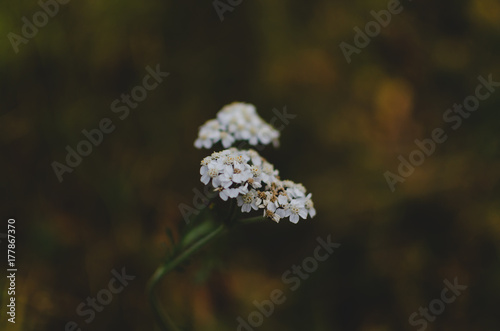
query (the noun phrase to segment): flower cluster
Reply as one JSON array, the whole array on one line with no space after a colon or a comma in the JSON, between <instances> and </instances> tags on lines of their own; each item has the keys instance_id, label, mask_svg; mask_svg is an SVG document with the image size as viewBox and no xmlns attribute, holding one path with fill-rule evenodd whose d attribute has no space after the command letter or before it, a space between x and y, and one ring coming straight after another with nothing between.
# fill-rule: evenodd
<instances>
[{"instance_id":1,"label":"flower cluster","mask_svg":"<svg viewBox=\"0 0 500 331\"><path fill-rule=\"evenodd\" d=\"M198 137L194 144L195 148L204 148L209 149L214 144L221 142L224 148L228 148L236 141L248 141L249 144L254 146L258 144L266 145L272 142L274 146L278 146L278 139L281 133L268 124L258 115L254 106L250 104L235 102L224 107L218 112L216 118L208 121L200 127Z\"/></svg>"},{"instance_id":2,"label":"flower cluster","mask_svg":"<svg viewBox=\"0 0 500 331\"><path fill-rule=\"evenodd\" d=\"M280 180L277 170L254 150L239 150L232 148L213 153L202 160L200 172L202 182L207 185L212 185L219 194L220 198L225 201L229 198L236 198L238 206L245 212L262 209L263 215L277 222L286 217L293 223L297 223L300 218L314 217L316 213L310 194L306 194L306 190L302 184L297 184L288 180Z\"/></svg>"}]
</instances>

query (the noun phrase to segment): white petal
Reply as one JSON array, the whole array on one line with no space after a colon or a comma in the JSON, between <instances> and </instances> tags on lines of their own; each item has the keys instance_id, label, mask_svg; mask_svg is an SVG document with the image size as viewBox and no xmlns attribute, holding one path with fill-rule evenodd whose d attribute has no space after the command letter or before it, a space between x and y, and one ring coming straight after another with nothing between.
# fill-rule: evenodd
<instances>
[{"instance_id":1,"label":"white petal","mask_svg":"<svg viewBox=\"0 0 500 331\"><path fill-rule=\"evenodd\" d=\"M208 184L210 180L210 177L207 173L205 174L201 177L201 182L202 182L206 185Z\"/></svg>"},{"instance_id":2,"label":"white petal","mask_svg":"<svg viewBox=\"0 0 500 331\"><path fill-rule=\"evenodd\" d=\"M212 147L212 143L210 139L208 139L203 142L203 146L207 149L211 148Z\"/></svg>"},{"instance_id":3,"label":"white petal","mask_svg":"<svg viewBox=\"0 0 500 331\"><path fill-rule=\"evenodd\" d=\"M278 200L279 204L283 206L287 204L288 204L288 198L284 195L280 195L278 198Z\"/></svg>"},{"instance_id":4,"label":"white petal","mask_svg":"<svg viewBox=\"0 0 500 331\"><path fill-rule=\"evenodd\" d=\"M289 219L291 220L289 221L295 224L298 223L299 219L299 216L296 214L291 214Z\"/></svg>"},{"instance_id":5,"label":"white petal","mask_svg":"<svg viewBox=\"0 0 500 331\"><path fill-rule=\"evenodd\" d=\"M276 212L276 214L280 216L282 218L289 216L285 214L287 214L285 210L280 208L281 209L277 209Z\"/></svg>"},{"instance_id":6,"label":"white petal","mask_svg":"<svg viewBox=\"0 0 500 331\"><path fill-rule=\"evenodd\" d=\"M197 139L194 143L194 146L199 149L201 149L203 145L203 141L202 143L201 139Z\"/></svg>"},{"instance_id":7,"label":"white petal","mask_svg":"<svg viewBox=\"0 0 500 331\"><path fill-rule=\"evenodd\" d=\"M228 196L232 198L236 198L237 197L239 193L239 189L234 189L234 188L232 189L227 189L228 193L227 191Z\"/></svg>"},{"instance_id":8,"label":"white petal","mask_svg":"<svg viewBox=\"0 0 500 331\"><path fill-rule=\"evenodd\" d=\"M221 190L223 191L220 191L219 195L222 200L227 201L228 199L227 191L226 193L225 190Z\"/></svg>"},{"instance_id":9,"label":"white petal","mask_svg":"<svg viewBox=\"0 0 500 331\"><path fill-rule=\"evenodd\" d=\"M220 176L216 177L215 176L212 180L212 185L215 187L220 187L222 183L221 182Z\"/></svg>"}]
</instances>

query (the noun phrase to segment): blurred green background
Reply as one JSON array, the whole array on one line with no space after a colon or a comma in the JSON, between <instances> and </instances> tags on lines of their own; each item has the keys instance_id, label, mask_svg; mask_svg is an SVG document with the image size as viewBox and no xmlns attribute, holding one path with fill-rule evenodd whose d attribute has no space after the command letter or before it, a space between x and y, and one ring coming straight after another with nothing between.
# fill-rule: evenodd
<instances>
[{"instance_id":1,"label":"blurred green background","mask_svg":"<svg viewBox=\"0 0 500 331\"><path fill-rule=\"evenodd\" d=\"M402 1L403 10L348 63L339 46L342 41L353 45L354 29L374 19L369 11L387 9L388 1L242 1L220 19L211 1L73 1L60 5L57 13L15 52L7 34L22 34L22 16L33 22L33 15L42 9L36 1L5 0L0 6L0 99L0 141L2 148L1 233L6 233L8 217L16 218L17 242L17 324L8 323L5 311L7 282L1 277L0 325L6 330L62 330L72 320L84 330L155 330L144 290L147 281L170 247L165 229L171 228L176 238L184 223L178 204L192 204L193 188L203 189L199 179L199 161L211 152L193 148L198 128L224 105L236 100L255 104L260 115L269 122L277 109L296 115L283 129L280 149L267 148L262 154L279 169L282 176L304 184L313 195L318 216L297 224L269 222L238 228L197 255L183 271L170 274L158 288L162 301L178 324L192 330L237 330L239 316L246 319L255 308L252 302L267 300L273 289L282 289L288 299L256 330L328 330L351 331L420 330L408 322L411 314L440 296L446 278L469 287L428 326L426 330L491 331L500 330L500 157L499 146L500 90L493 93L456 131L443 121L443 112L474 92L480 75L500 82L500 2L493 0ZM428 138L435 128L444 128L449 138L392 193L384 177L385 171L397 172L399 154L406 158L416 147L413 140ZM110 118L116 127L60 184L50 164L64 161L68 144L74 149L84 137L81 131L95 129L103 118ZM280 280L283 273L313 254L317 237L328 237L342 246L294 291ZM79 304L108 286L113 268L137 277L88 324L75 311ZM148 67L158 66L171 74L122 120L111 109L111 102L141 83ZM6 241L0 237L1 255L6 253Z\"/></svg>"}]
</instances>

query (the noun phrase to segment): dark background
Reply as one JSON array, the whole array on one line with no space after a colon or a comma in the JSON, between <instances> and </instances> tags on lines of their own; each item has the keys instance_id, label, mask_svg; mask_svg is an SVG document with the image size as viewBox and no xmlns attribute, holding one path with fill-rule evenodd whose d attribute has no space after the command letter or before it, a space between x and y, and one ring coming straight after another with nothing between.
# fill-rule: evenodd
<instances>
[{"instance_id":1,"label":"dark background","mask_svg":"<svg viewBox=\"0 0 500 331\"><path fill-rule=\"evenodd\" d=\"M403 10L347 64L339 45L342 41L353 45L354 29L374 20L369 11L386 9L388 1L244 1L220 20L211 1L70 1L16 53L7 36L11 32L21 35L22 17L31 18L40 8L36 1L4 0L0 12L0 61L1 225L5 234L9 217L16 218L17 244L16 325L6 322L7 283L1 278L0 324L7 330L63 330L67 322L74 321L84 330L154 330L152 315L144 292L145 284L171 245L164 230L171 228L176 238L185 224L178 207L182 203L192 206L193 188L203 189L199 179L199 161L211 152L193 148L198 128L224 105L236 100L253 103L267 122L274 118L273 108L296 115L282 130L281 147L262 152L284 177L304 184L313 195L318 216L295 225L285 221L277 225L271 221L238 228L197 255L183 271L167 275L158 292L177 324L196 330L237 330L237 316L245 318L256 309L252 302L266 300L273 289L282 289L288 299L256 330L327 330L352 331L419 330L408 322L409 315L440 297L446 279L468 286L426 330L499 331L500 279L500 157L499 148L500 90L493 93L456 131L443 121L443 112L474 92L480 75L500 82L500 4L496 0L402 1ZM384 178L385 171L397 172L399 154L406 158L416 147L414 140L428 138L436 127L445 130L449 137L392 193ZM95 129L103 118L110 118L116 127L60 184L51 166L54 161L65 163L66 145L75 148L84 137L81 131ZM283 273L315 251L317 237L328 238L342 245L294 292L280 280ZM89 325L74 311L79 304L108 285L113 269L137 276ZM156 67L171 74L123 121L109 108L113 101L143 82L147 66ZM1 239L2 254L7 251L6 241Z\"/></svg>"}]
</instances>

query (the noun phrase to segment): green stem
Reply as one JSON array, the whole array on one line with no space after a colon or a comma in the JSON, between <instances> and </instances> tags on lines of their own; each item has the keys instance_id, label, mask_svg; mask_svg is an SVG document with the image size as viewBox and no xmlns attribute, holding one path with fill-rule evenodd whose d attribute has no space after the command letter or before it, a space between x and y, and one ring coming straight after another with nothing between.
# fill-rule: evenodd
<instances>
[{"instance_id":1,"label":"green stem","mask_svg":"<svg viewBox=\"0 0 500 331\"><path fill-rule=\"evenodd\" d=\"M201 248L224 231L226 228L224 224L221 225L193 244L190 247L183 251L173 259L168 261L157 269L149 281L147 287L147 293L154 312L155 318L163 331L180 331L175 325L167 314L163 311L160 303L157 297L154 293L154 291L160 280L169 272L175 269L180 263L184 261Z\"/></svg>"}]
</instances>

